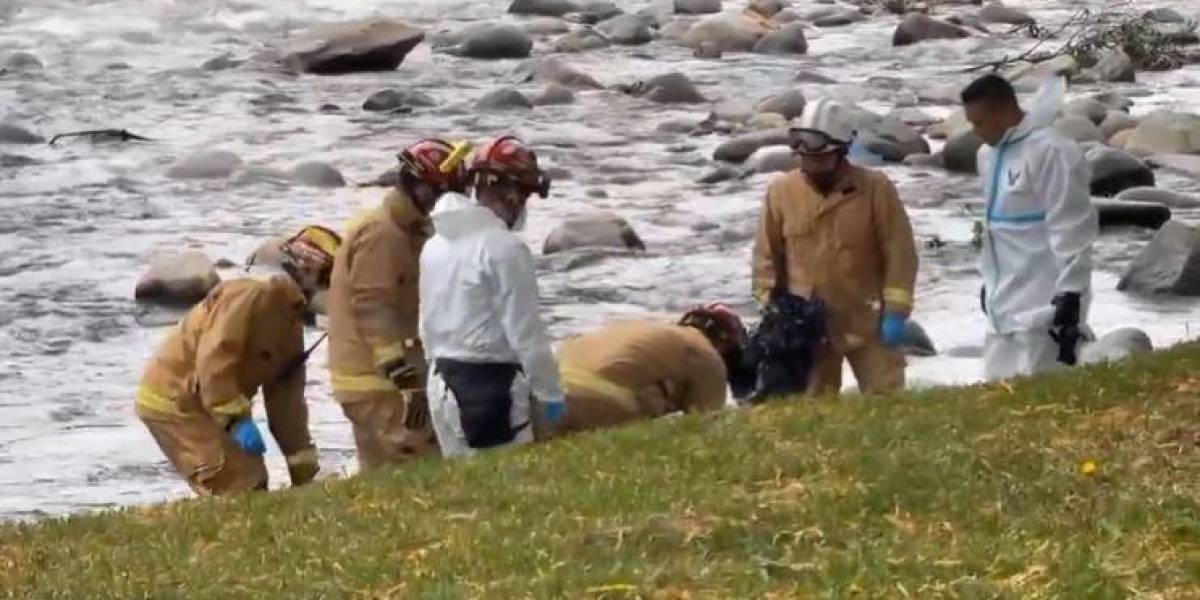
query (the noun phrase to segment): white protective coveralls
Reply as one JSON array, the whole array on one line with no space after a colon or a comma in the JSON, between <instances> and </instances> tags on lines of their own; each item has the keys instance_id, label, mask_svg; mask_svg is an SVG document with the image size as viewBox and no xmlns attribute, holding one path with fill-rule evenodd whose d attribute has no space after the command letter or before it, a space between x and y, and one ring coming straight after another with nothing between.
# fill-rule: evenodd
<instances>
[{"instance_id":1,"label":"white protective coveralls","mask_svg":"<svg viewBox=\"0 0 1200 600\"><path fill-rule=\"evenodd\" d=\"M474 454L481 447L532 442L531 395L549 403L563 399L559 373L546 329L538 313L538 290L532 254L524 243L489 209L460 194L443 195L432 215L435 234L426 244L420 256L420 328L431 370L427 386L430 415L444 457ZM508 421L500 426L516 431L510 439L493 440L483 445L469 443L470 414L448 383L447 361L481 366L482 371L468 372L464 385L477 389L472 395L497 396L496 390L477 391L498 370L511 400ZM503 373L503 366L519 367Z\"/></svg>"},{"instance_id":2,"label":"white protective coveralls","mask_svg":"<svg viewBox=\"0 0 1200 600\"><path fill-rule=\"evenodd\" d=\"M1056 368L1059 346L1049 335L1055 311L1051 301L1058 293L1075 292L1081 294L1080 330L1087 331L1086 318L1090 297L1093 243L1098 234L1098 216L1089 199L1090 168L1075 142L1056 132L1051 125L1062 97L1063 80L1055 78L1043 85L1023 122L1006 133L994 149L984 144L977 157L986 203L986 231L980 265L984 283L984 302L988 325L984 351L984 376L989 380L1022 376Z\"/></svg>"}]
</instances>

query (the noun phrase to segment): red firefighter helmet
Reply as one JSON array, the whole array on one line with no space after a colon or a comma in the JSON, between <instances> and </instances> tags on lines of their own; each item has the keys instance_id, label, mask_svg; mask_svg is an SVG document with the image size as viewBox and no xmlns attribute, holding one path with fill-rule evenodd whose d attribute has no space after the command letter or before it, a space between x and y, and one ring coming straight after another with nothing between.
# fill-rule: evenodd
<instances>
[{"instance_id":1,"label":"red firefighter helmet","mask_svg":"<svg viewBox=\"0 0 1200 600\"><path fill-rule=\"evenodd\" d=\"M539 167L536 154L517 138L512 136L503 136L484 144L475 150L467 167L467 178L474 185L486 185L499 182L513 183L529 193L536 193L544 199L548 196L551 181Z\"/></svg>"}]
</instances>

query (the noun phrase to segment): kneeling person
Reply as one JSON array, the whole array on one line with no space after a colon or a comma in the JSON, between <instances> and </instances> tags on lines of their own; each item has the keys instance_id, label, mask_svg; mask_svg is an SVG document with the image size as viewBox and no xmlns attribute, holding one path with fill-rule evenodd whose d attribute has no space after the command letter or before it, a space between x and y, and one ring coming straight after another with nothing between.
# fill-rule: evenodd
<instances>
[{"instance_id":1,"label":"kneeling person","mask_svg":"<svg viewBox=\"0 0 1200 600\"><path fill-rule=\"evenodd\" d=\"M677 411L692 412L718 410L726 404L728 373L736 369L737 353L745 334L740 318L729 308L719 303L688 311L678 324L643 321L619 322L565 341L559 349L560 368L567 407L562 426L563 431L590 430L657 417Z\"/></svg>"},{"instance_id":2,"label":"kneeling person","mask_svg":"<svg viewBox=\"0 0 1200 600\"><path fill-rule=\"evenodd\" d=\"M196 493L209 496L267 487L267 473L262 456L266 446L253 420L251 398L262 389L270 430L286 458L293 486L310 482L318 471L318 456L310 435L304 393L305 382L303 324L306 305L316 291L328 285L329 273L340 240L335 233L321 227L308 227L284 244L284 272L259 279L247 277L222 283L188 313L164 341L146 369L137 393L136 412L168 459Z\"/></svg>"}]
</instances>

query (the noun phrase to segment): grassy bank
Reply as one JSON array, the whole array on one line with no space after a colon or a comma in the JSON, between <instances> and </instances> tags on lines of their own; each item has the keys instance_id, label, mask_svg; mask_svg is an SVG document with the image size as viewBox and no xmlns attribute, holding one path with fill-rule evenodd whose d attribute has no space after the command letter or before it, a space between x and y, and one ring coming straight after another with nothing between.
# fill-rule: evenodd
<instances>
[{"instance_id":1,"label":"grassy bank","mask_svg":"<svg viewBox=\"0 0 1200 600\"><path fill-rule=\"evenodd\" d=\"M327 483L290 492L187 502L32 524L0 527L0 595L37 598L473 598L739 598L780 597L1045 598L1200 597L1200 346L1187 346L1121 366L1096 368L1006 385L941 390L866 401L782 403L753 410L662 421L454 463L429 461L377 475Z\"/></svg>"}]
</instances>

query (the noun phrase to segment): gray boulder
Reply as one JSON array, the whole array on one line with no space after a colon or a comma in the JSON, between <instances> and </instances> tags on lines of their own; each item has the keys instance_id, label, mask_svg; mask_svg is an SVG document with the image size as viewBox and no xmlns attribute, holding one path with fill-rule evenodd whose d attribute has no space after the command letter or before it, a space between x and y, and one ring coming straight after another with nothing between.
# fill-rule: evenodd
<instances>
[{"instance_id":1,"label":"gray boulder","mask_svg":"<svg viewBox=\"0 0 1200 600\"><path fill-rule=\"evenodd\" d=\"M707 185L727 181L738 178L742 175L742 170L728 164L720 164L703 174L696 182Z\"/></svg>"},{"instance_id":2,"label":"gray boulder","mask_svg":"<svg viewBox=\"0 0 1200 600\"><path fill-rule=\"evenodd\" d=\"M757 150L745 161L746 172L761 174L789 171L799 167L800 159L789 146L777 146L764 147Z\"/></svg>"},{"instance_id":3,"label":"gray boulder","mask_svg":"<svg viewBox=\"0 0 1200 600\"><path fill-rule=\"evenodd\" d=\"M292 179L300 184L312 187L326 188L341 187L346 185L345 179L338 169L327 163L318 161L308 161L296 165L291 172Z\"/></svg>"},{"instance_id":4,"label":"gray boulder","mask_svg":"<svg viewBox=\"0 0 1200 600\"><path fill-rule=\"evenodd\" d=\"M1188 225L1177 221L1170 221L1163 226L1128 266L1116 288L1121 291L1171 294L1185 296L1200 296L1200 233Z\"/></svg>"},{"instance_id":5,"label":"gray boulder","mask_svg":"<svg viewBox=\"0 0 1200 600\"><path fill-rule=\"evenodd\" d=\"M977 154L984 141L971 130L967 130L950 138L942 148L943 163L946 169L952 172L976 175L978 170Z\"/></svg>"},{"instance_id":6,"label":"gray boulder","mask_svg":"<svg viewBox=\"0 0 1200 600\"><path fill-rule=\"evenodd\" d=\"M533 107L533 103L523 94L518 90L511 88L502 88L489 93L479 100L475 106L476 110L487 111L517 109L529 109Z\"/></svg>"},{"instance_id":7,"label":"gray boulder","mask_svg":"<svg viewBox=\"0 0 1200 600\"><path fill-rule=\"evenodd\" d=\"M707 101L687 76L678 72L671 72L651 78L635 86L635 94L658 103L684 103L693 104Z\"/></svg>"},{"instance_id":8,"label":"gray boulder","mask_svg":"<svg viewBox=\"0 0 1200 600\"><path fill-rule=\"evenodd\" d=\"M615 214L606 212L598 212L584 215L577 215L569 217L549 234L543 245L542 254L549 255L565 251L591 248L646 250L645 245L630 224L623 218Z\"/></svg>"},{"instance_id":9,"label":"gray boulder","mask_svg":"<svg viewBox=\"0 0 1200 600\"><path fill-rule=\"evenodd\" d=\"M43 70L44 64L35 56L27 52L14 52L7 57L4 62L3 68L15 72L30 72Z\"/></svg>"},{"instance_id":10,"label":"gray boulder","mask_svg":"<svg viewBox=\"0 0 1200 600\"><path fill-rule=\"evenodd\" d=\"M782 0L754 0L749 4L748 9L761 15L768 18L774 17L785 10L788 4Z\"/></svg>"},{"instance_id":11,"label":"gray boulder","mask_svg":"<svg viewBox=\"0 0 1200 600\"><path fill-rule=\"evenodd\" d=\"M678 14L686 14L695 15L717 13L721 12L722 8L721 0L674 0L674 11Z\"/></svg>"},{"instance_id":12,"label":"gray boulder","mask_svg":"<svg viewBox=\"0 0 1200 600\"><path fill-rule=\"evenodd\" d=\"M600 23L597 28L611 43L622 45L638 45L645 44L653 40L653 34L648 24L642 19L635 15L620 15Z\"/></svg>"},{"instance_id":13,"label":"gray boulder","mask_svg":"<svg viewBox=\"0 0 1200 600\"><path fill-rule=\"evenodd\" d=\"M16 154L0 153L0 168L18 168L36 165L41 163L41 161L27 156Z\"/></svg>"},{"instance_id":14,"label":"gray boulder","mask_svg":"<svg viewBox=\"0 0 1200 600\"><path fill-rule=\"evenodd\" d=\"M1086 365L1120 361L1136 355L1152 352L1154 348L1151 339L1143 330L1135 328L1121 328L1106 334L1096 341L1084 344L1079 353L1079 363Z\"/></svg>"},{"instance_id":15,"label":"gray boulder","mask_svg":"<svg viewBox=\"0 0 1200 600\"><path fill-rule=\"evenodd\" d=\"M783 55L796 54L802 55L807 53L808 46L803 25L799 23L791 23L760 38L753 48L753 52L761 54Z\"/></svg>"},{"instance_id":16,"label":"gray boulder","mask_svg":"<svg viewBox=\"0 0 1200 600\"><path fill-rule=\"evenodd\" d=\"M806 100L803 94L797 90L793 90L767 97L755 104L753 108L755 112L778 113L788 120L802 116L806 104Z\"/></svg>"},{"instance_id":17,"label":"gray boulder","mask_svg":"<svg viewBox=\"0 0 1200 600\"><path fill-rule=\"evenodd\" d=\"M1181 209L1200 208L1200 197L1195 197L1164 189L1153 187L1133 187L1122 191L1114 199L1124 201L1147 202L1164 205L1173 209Z\"/></svg>"},{"instance_id":18,"label":"gray boulder","mask_svg":"<svg viewBox=\"0 0 1200 600\"><path fill-rule=\"evenodd\" d=\"M1188 18L1172 8L1156 8L1145 12L1143 16L1146 20L1157 23L1173 23L1182 24L1188 22Z\"/></svg>"},{"instance_id":19,"label":"gray boulder","mask_svg":"<svg viewBox=\"0 0 1200 600\"><path fill-rule=\"evenodd\" d=\"M201 69L207 71L220 71L233 69L243 64L243 60L235 59L231 53L224 53L220 55L209 59L201 64Z\"/></svg>"},{"instance_id":20,"label":"gray boulder","mask_svg":"<svg viewBox=\"0 0 1200 600\"><path fill-rule=\"evenodd\" d=\"M616 17L625 14L621 9L611 2L601 0L597 1L589 2L581 6L579 10L572 14L566 16L567 19L586 24L596 24Z\"/></svg>"},{"instance_id":21,"label":"gray boulder","mask_svg":"<svg viewBox=\"0 0 1200 600\"><path fill-rule=\"evenodd\" d=\"M1062 112L1065 114L1085 117L1095 124L1100 125L1108 116L1109 108L1104 104L1093 98L1080 98L1065 103L1062 108Z\"/></svg>"},{"instance_id":22,"label":"gray boulder","mask_svg":"<svg viewBox=\"0 0 1200 600\"><path fill-rule=\"evenodd\" d=\"M1031 16L1024 12L1010 7L999 2L992 2L983 6L979 13L980 20L985 23L996 23L1016 25L1024 25L1035 24L1036 20Z\"/></svg>"},{"instance_id":23,"label":"gray boulder","mask_svg":"<svg viewBox=\"0 0 1200 600\"><path fill-rule=\"evenodd\" d=\"M373 94L364 102L362 109L368 111L391 111L409 107L430 107L436 104L435 100L429 95L419 91L407 90L386 89Z\"/></svg>"},{"instance_id":24,"label":"gray boulder","mask_svg":"<svg viewBox=\"0 0 1200 600\"><path fill-rule=\"evenodd\" d=\"M893 46L904 46L932 40L965 38L970 35L965 29L947 22L936 20L926 15L917 13L906 16L898 26L894 33L892 42Z\"/></svg>"},{"instance_id":25,"label":"gray boulder","mask_svg":"<svg viewBox=\"0 0 1200 600\"><path fill-rule=\"evenodd\" d=\"M1104 137L1099 127L1086 117L1075 115L1065 115L1055 121L1054 128L1063 135L1077 142L1104 142Z\"/></svg>"},{"instance_id":26,"label":"gray boulder","mask_svg":"<svg viewBox=\"0 0 1200 600\"><path fill-rule=\"evenodd\" d=\"M487 60L527 58L533 47L533 42L528 33L516 26L503 24L493 24L475 28L466 32L460 44L444 49L446 53L461 57Z\"/></svg>"},{"instance_id":27,"label":"gray boulder","mask_svg":"<svg viewBox=\"0 0 1200 600\"><path fill-rule=\"evenodd\" d=\"M228 151L215 150L202 152L183 158L168 169L167 176L176 179L210 179L225 178L231 176L236 169L242 165L242 161L238 155Z\"/></svg>"},{"instance_id":28,"label":"gray boulder","mask_svg":"<svg viewBox=\"0 0 1200 600\"><path fill-rule=\"evenodd\" d=\"M188 251L181 253L162 253L153 257L149 270L140 278L135 287L134 296L137 301L169 305L190 305L201 300L221 281L211 260L201 252Z\"/></svg>"},{"instance_id":29,"label":"gray boulder","mask_svg":"<svg viewBox=\"0 0 1200 600\"><path fill-rule=\"evenodd\" d=\"M46 142L45 138L17 125L0 123L0 143L5 144L38 144Z\"/></svg>"},{"instance_id":30,"label":"gray boulder","mask_svg":"<svg viewBox=\"0 0 1200 600\"><path fill-rule=\"evenodd\" d=\"M524 82L530 82L539 81L549 83L555 83L573 89L602 89L602 85L590 75L586 74L556 58L551 57L527 61L518 66L515 72L518 79Z\"/></svg>"},{"instance_id":31,"label":"gray boulder","mask_svg":"<svg viewBox=\"0 0 1200 600\"><path fill-rule=\"evenodd\" d=\"M1068 55L1062 55L1047 60L1035 63L1016 63L1001 74L1016 85L1024 81L1033 84L1037 84L1048 76L1057 75L1071 77L1079 74L1079 65L1073 57Z\"/></svg>"},{"instance_id":32,"label":"gray boulder","mask_svg":"<svg viewBox=\"0 0 1200 600\"><path fill-rule=\"evenodd\" d=\"M1135 128L1138 124L1139 120L1125 112L1117 110L1109 110L1100 125L1101 131L1105 140L1110 140L1116 133L1126 130Z\"/></svg>"},{"instance_id":33,"label":"gray boulder","mask_svg":"<svg viewBox=\"0 0 1200 600\"><path fill-rule=\"evenodd\" d=\"M1166 205L1148 202L1134 202L1114 200L1093 200L1092 203L1098 212L1099 224L1100 228L1119 227L1135 227L1147 229L1158 229L1171 219L1171 211Z\"/></svg>"},{"instance_id":34,"label":"gray boulder","mask_svg":"<svg viewBox=\"0 0 1200 600\"><path fill-rule=\"evenodd\" d=\"M368 71L388 71L396 69L408 54L425 39L422 29L400 22L385 20L362 20L316 26L297 38L287 50L283 61L289 68L296 71L327 75Z\"/></svg>"},{"instance_id":35,"label":"gray boulder","mask_svg":"<svg viewBox=\"0 0 1200 600\"><path fill-rule=\"evenodd\" d=\"M1135 154L1146 155L1161 153L1172 154L1200 154L1200 116L1191 114L1162 110L1158 110L1144 117L1126 141L1125 149Z\"/></svg>"},{"instance_id":36,"label":"gray boulder","mask_svg":"<svg viewBox=\"0 0 1200 600\"><path fill-rule=\"evenodd\" d=\"M1103 92L1091 96L1111 110L1126 112L1135 104L1134 101L1125 95L1117 92Z\"/></svg>"},{"instance_id":37,"label":"gray boulder","mask_svg":"<svg viewBox=\"0 0 1200 600\"><path fill-rule=\"evenodd\" d=\"M1102 55L1096 65L1083 73L1088 79L1099 82L1121 82L1134 83L1136 76L1136 67L1131 57L1120 47L1106 52Z\"/></svg>"},{"instance_id":38,"label":"gray boulder","mask_svg":"<svg viewBox=\"0 0 1200 600\"><path fill-rule=\"evenodd\" d=\"M759 40L766 34L766 30L752 27L744 20L728 15L717 15L703 19L691 26L681 40L684 45L694 50L705 44L718 47L722 52L751 52Z\"/></svg>"},{"instance_id":39,"label":"gray boulder","mask_svg":"<svg viewBox=\"0 0 1200 600\"><path fill-rule=\"evenodd\" d=\"M1155 186L1155 175L1143 161L1126 152L1103 146L1095 146L1086 151L1085 156L1091 170L1090 190L1093 196L1112 197L1127 189L1142 186Z\"/></svg>"},{"instance_id":40,"label":"gray boulder","mask_svg":"<svg viewBox=\"0 0 1200 600\"><path fill-rule=\"evenodd\" d=\"M538 17L524 24L523 29L529 34L533 36L544 36L564 34L571 32L570 25L565 21L561 19L549 17Z\"/></svg>"},{"instance_id":41,"label":"gray boulder","mask_svg":"<svg viewBox=\"0 0 1200 600\"><path fill-rule=\"evenodd\" d=\"M554 45L555 51L562 53L579 53L609 47L612 43L608 38L591 29L581 29L567 34L557 39Z\"/></svg>"},{"instance_id":42,"label":"gray boulder","mask_svg":"<svg viewBox=\"0 0 1200 600\"><path fill-rule=\"evenodd\" d=\"M535 106L560 105L573 103L575 99L575 93L569 88L556 83L549 83L541 94L531 100Z\"/></svg>"},{"instance_id":43,"label":"gray boulder","mask_svg":"<svg viewBox=\"0 0 1200 600\"><path fill-rule=\"evenodd\" d=\"M787 129L761 131L738 136L724 142L715 149L713 156L714 160L736 163L742 163L760 148L775 145L786 145L790 141Z\"/></svg>"},{"instance_id":44,"label":"gray boulder","mask_svg":"<svg viewBox=\"0 0 1200 600\"><path fill-rule=\"evenodd\" d=\"M829 7L808 13L808 19L815 27L822 28L828 28L846 26L855 23L864 21L868 18L860 11L855 9L843 7Z\"/></svg>"},{"instance_id":45,"label":"gray boulder","mask_svg":"<svg viewBox=\"0 0 1200 600\"><path fill-rule=\"evenodd\" d=\"M718 60L723 57L723 53L721 49L717 44L710 42L704 42L698 47L693 50L693 57L698 59L713 60Z\"/></svg>"},{"instance_id":46,"label":"gray boulder","mask_svg":"<svg viewBox=\"0 0 1200 600\"><path fill-rule=\"evenodd\" d=\"M559 17L579 10L579 6L569 0L514 0L507 9L510 14L534 16Z\"/></svg>"}]
</instances>

